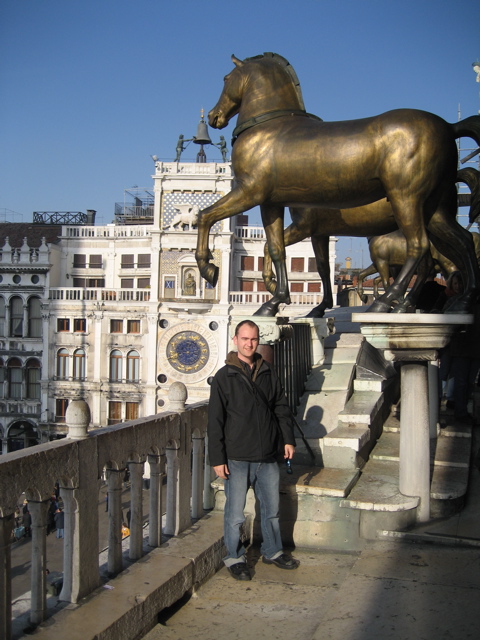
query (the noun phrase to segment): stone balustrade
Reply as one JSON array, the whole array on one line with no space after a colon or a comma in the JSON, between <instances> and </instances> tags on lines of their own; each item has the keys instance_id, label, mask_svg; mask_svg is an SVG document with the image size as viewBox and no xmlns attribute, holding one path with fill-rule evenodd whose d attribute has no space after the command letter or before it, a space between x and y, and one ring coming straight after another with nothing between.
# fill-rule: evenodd
<instances>
[{"instance_id":1,"label":"stone balustrade","mask_svg":"<svg viewBox=\"0 0 480 640\"><path fill-rule=\"evenodd\" d=\"M176 389L172 400L175 413L168 412L88 432L88 407L82 400L72 404L70 415L72 427L68 438L0 456L0 638L11 639L11 546L15 509L23 492L28 501L32 522L31 606L30 623L35 626L46 618L46 549L47 511L53 485L58 481L65 512L63 586L59 600L76 603L100 586L98 543L99 537L98 509L91 506L97 505L102 478L106 477L108 494L109 527L108 572L112 576L122 572L122 517L121 488L126 466L130 470L131 493L131 509L129 558L133 561L140 559L143 552L143 521L142 490L145 476L149 476L150 495L148 533L150 547L159 547L162 542L162 517L164 535L175 536L192 525L192 520L201 517L210 500L209 468L204 463L207 404L198 404L185 409L186 392ZM162 504L162 485L166 476L166 505Z\"/></svg>"}]
</instances>

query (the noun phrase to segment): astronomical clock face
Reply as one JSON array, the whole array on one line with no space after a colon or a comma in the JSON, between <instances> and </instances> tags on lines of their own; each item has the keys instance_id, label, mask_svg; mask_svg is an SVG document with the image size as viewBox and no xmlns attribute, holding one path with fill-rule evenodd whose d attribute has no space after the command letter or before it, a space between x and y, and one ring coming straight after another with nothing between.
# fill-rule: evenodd
<instances>
[{"instance_id":1,"label":"astronomical clock face","mask_svg":"<svg viewBox=\"0 0 480 640\"><path fill-rule=\"evenodd\" d=\"M166 353L168 361L173 368L182 373L195 373L201 370L207 363L209 359L210 351L208 343L203 336L195 331L182 331L174 335L169 341L166 348Z\"/></svg>"},{"instance_id":2,"label":"astronomical clock face","mask_svg":"<svg viewBox=\"0 0 480 640\"><path fill-rule=\"evenodd\" d=\"M218 359L218 348L215 340L210 330L195 323L180 323L164 331L160 337L159 346L159 362L161 369L160 373L164 373L168 377L186 383L196 383L209 377L216 367Z\"/></svg>"}]
</instances>

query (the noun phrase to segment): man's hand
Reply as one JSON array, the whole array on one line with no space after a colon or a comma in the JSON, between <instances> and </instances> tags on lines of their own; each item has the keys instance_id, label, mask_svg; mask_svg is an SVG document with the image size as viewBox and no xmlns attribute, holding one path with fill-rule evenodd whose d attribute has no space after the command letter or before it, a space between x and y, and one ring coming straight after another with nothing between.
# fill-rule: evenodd
<instances>
[{"instance_id":1,"label":"man's hand","mask_svg":"<svg viewBox=\"0 0 480 640\"><path fill-rule=\"evenodd\" d=\"M289 444L285 444L284 447L284 458L287 459L292 459L294 455L295 451L295 447L294 446Z\"/></svg>"},{"instance_id":2,"label":"man's hand","mask_svg":"<svg viewBox=\"0 0 480 640\"><path fill-rule=\"evenodd\" d=\"M229 474L228 466L225 464L221 464L223 465L214 466L213 468L217 476L223 479L227 479L227 478Z\"/></svg>"}]
</instances>

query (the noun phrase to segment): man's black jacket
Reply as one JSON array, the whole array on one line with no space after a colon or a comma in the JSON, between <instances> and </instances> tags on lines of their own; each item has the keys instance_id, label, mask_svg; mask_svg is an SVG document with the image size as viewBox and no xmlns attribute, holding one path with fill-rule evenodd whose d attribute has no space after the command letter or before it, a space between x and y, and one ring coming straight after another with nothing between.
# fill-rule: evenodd
<instances>
[{"instance_id":1,"label":"man's black jacket","mask_svg":"<svg viewBox=\"0 0 480 640\"><path fill-rule=\"evenodd\" d=\"M284 443L295 445L293 429L292 415L279 379L270 365L259 354L255 354L254 369L250 382L235 351L227 355L226 365L219 370L212 381L208 415L208 425L209 461L211 466L226 464L228 459L250 461L266 461L276 458L279 439L277 421L282 432ZM256 389L255 385L261 388L268 402L270 411Z\"/></svg>"}]
</instances>

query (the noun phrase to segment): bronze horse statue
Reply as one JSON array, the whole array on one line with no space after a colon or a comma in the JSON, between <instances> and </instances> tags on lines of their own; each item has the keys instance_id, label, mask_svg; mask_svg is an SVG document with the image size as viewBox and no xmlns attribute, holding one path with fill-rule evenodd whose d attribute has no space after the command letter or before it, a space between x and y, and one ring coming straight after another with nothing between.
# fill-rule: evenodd
<instances>
[{"instance_id":1,"label":"bronze horse statue","mask_svg":"<svg viewBox=\"0 0 480 640\"><path fill-rule=\"evenodd\" d=\"M467 312L476 296L480 280L480 273L474 257L471 236L455 221L456 201L455 179L457 164L456 136L475 134L480 139L480 117L472 117L453 126L431 113L407 109L396 110L366 119L340 122L324 122L305 111L298 80L288 61L276 54L266 54L241 61L232 55L235 68L224 78L224 88L216 106L208 113L209 125L223 129L232 117L238 114L232 157L235 184L231 192L203 211L199 215L196 259L201 275L214 286L218 277L218 267L209 262L210 254L208 241L210 228L217 222L260 205L263 224L277 276L275 295L256 314L275 315L279 305L290 301L285 261L284 230L284 207L353 208L388 198L396 225L403 231L407 242L407 258L398 277L385 294L371 306L373 311L391 311L397 301L397 311L406 311L403 298L413 272L429 246L426 228L438 238L441 251L463 267L466 278L465 293L457 299L453 312ZM319 215L318 227L325 222Z\"/></svg>"},{"instance_id":2,"label":"bronze horse statue","mask_svg":"<svg viewBox=\"0 0 480 640\"><path fill-rule=\"evenodd\" d=\"M330 275L329 250L329 234L340 236L367 236L372 251L372 243L367 229L379 229L396 228L391 207L386 198L363 207L340 210L321 210L311 207L300 209L290 208L292 223L284 230L284 242L286 247L310 237L315 256L317 269L322 281L324 295L321 304L315 307L308 313L306 317L323 317L325 310L333 307L333 298ZM362 284L367 275L381 273L385 291L389 284L389 276L397 277L406 259L406 241L402 233L400 251L392 252L391 242L384 248L382 239L399 231L394 231L388 235L374 236L374 256L371 250L372 265L359 274L358 294L364 302ZM469 167L457 171L456 180L467 184L471 192L471 200L469 216L471 224L480 214L480 171ZM419 289L433 264L431 255L440 265L440 271L447 273L458 269L451 261L446 259L430 242L430 248L416 269L418 285ZM267 289L270 293L275 294L276 282L267 242L265 246L262 276ZM417 292L409 292L405 305L410 306L415 302L412 298ZM472 234L478 263L479 257L476 235ZM322 227L318 229L318 218L322 216ZM383 259L382 269L377 268Z\"/></svg>"}]
</instances>

